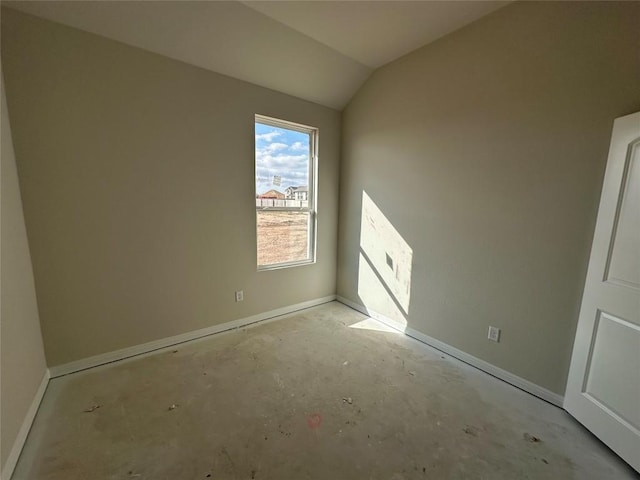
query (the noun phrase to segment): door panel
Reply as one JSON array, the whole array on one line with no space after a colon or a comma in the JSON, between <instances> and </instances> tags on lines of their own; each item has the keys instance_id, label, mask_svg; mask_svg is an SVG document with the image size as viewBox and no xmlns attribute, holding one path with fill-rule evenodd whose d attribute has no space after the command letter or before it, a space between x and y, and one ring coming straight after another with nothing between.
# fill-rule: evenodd
<instances>
[{"instance_id":1,"label":"door panel","mask_svg":"<svg viewBox=\"0 0 640 480\"><path fill-rule=\"evenodd\" d=\"M609 259L606 268L605 280L635 289L640 289L640 256L639 252L640 238L640 217L637 206L640 205L640 138L630 146L625 164L620 198L614 222L614 228L612 233Z\"/></svg>"},{"instance_id":2,"label":"door panel","mask_svg":"<svg viewBox=\"0 0 640 480\"><path fill-rule=\"evenodd\" d=\"M590 430L634 468L640 472L640 112L620 118L615 121L581 307L565 398L565 409Z\"/></svg>"},{"instance_id":3,"label":"door panel","mask_svg":"<svg viewBox=\"0 0 640 480\"><path fill-rule=\"evenodd\" d=\"M585 384L583 388L585 395L606 408L621 421L626 423L637 432L640 428L640 410L637 403L637 394L640 390L640 376L637 371L633 371L625 367L629 358L636 354L640 345L640 327L617 317L603 312L599 312L593 339L593 344L588 361L588 366L585 373Z\"/></svg>"}]
</instances>

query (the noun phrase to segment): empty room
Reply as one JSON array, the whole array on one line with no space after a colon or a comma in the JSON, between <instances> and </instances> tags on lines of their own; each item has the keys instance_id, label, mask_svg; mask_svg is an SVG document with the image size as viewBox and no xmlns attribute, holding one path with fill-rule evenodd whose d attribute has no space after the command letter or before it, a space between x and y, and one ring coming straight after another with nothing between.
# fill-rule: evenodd
<instances>
[{"instance_id":1,"label":"empty room","mask_svg":"<svg viewBox=\"0 0 640 480\"><path fill-rule=\"evenodd\" d=\"M640 467L640 1L592 1L27 1L1 0L2 119L1 124L0 470L1 480L385 479L635 479Z\"/></svg>"}]
</instances>

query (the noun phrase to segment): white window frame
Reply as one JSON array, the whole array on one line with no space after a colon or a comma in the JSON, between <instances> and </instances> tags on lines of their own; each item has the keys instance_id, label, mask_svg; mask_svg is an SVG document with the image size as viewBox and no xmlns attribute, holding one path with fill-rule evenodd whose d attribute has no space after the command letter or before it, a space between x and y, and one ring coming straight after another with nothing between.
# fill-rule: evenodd
<instances>
[{"instance_id":1,"label":"white window frame","mask_svg":"<svg viewBox=\"0 0 640 480\"><path fill-rule=\"evenodd\" d=\"M307 207L270 207L256 206L256 262L258 271L272 270L312 264L316 263L317 225L317 173L319 132L318 128L292 122L262 115L256 113L254 121L254 131L257 123L309 134L309 163L308 200ZM261 211L281 211L304 212L309 214L307 238L307 258L302 260L264 265L258 265L258 246L257 242L258 234L257 213ZM254 142L254 190L255 188L256 170L257 166L255 156L256 147ZM256 189L254 198L259 194Z\"/></svg>"}]
</instances>

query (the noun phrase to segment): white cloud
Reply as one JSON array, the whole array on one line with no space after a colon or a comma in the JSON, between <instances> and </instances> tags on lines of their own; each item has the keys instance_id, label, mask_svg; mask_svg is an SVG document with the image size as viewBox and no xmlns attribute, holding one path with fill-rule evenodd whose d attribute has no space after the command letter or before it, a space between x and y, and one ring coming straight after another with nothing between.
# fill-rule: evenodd
<instances>
[{"instance_id":1,"label":"white cloud","mask_svg":"<svg viewBox=\"0 0 640 480\"><path fill-rule=\"evenodd\" d=\"M257 163L255 163L259 166L274 167L283 168L289 170L295 170L299 168L307 168L308 162L308 155L293 155L279 154L273 155L268 153L256 154Z\"/></svg>"},{"instance_id":2,"label":"white cloud","mask_svg":"<svg viewBox=\"0 0 640 480\"><path fill-rule=\"evenodd\" d=\"M301 186L308 185L308 165L306 156L290 156L281 154L276 156L267 156L266 161L259 161L256 165L256 189L257 193L263 193L271 188L275 188L283 192L288 186ZM281 176L281 185L276 187L272 184L274 176Z\"/></svg>"},{"instance_id":3,"label":"white cloud","mask_svg":"<svg viewBox=\"0 0 640 480\"><path fill-rule=\"evenodd\" d=\"M269 142L273 141L274 138L282 135L282 132L274 130L270 132L262 134L256 134L255 136L255 141L264 140Z\"/></svg>"},{"instance_id":4,"label":"white cloud","mask_svg":"<svg viewBox=\"0 0 640 480\"><path fill-rule=\"evenodd\" d=\"M269 152L275 152L289 148L288 144L273 142L275 143L271 143L267 146L262 149L258 150Z\"/></svg>"},{"instance_id":5,"label":"white cloud","mask_svg":"<svg viewBox=\"0 0 640 480\"><path fill-rule=\"evenodd\" d=\"M308 150L309 147L301 142L294 142L290 147L291 150L295 151L299 151Z\"/></svg>"}]
</instances>

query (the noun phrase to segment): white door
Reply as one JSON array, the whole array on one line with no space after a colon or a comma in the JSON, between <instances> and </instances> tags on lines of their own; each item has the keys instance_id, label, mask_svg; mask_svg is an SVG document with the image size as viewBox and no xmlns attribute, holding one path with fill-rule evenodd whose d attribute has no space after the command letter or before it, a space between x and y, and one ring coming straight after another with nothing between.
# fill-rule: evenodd
<instances>
[{"instance_id":1,"label":"white door","mask_svg":"<svg viewBox=\"0 0 640 480\"><path fill-rule=\"evenodd\" d=\"M564 405L565 409L635 469L640 472L640 112L615 120L606 170L571 363Z\"/></svg>"}]
</instances>

